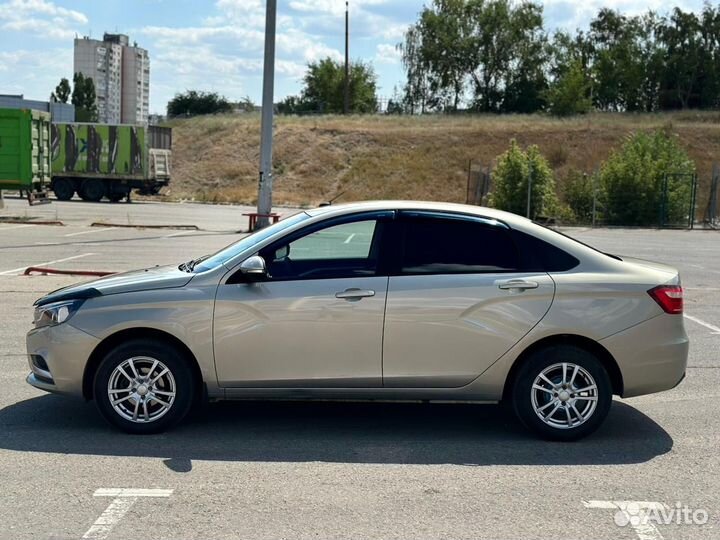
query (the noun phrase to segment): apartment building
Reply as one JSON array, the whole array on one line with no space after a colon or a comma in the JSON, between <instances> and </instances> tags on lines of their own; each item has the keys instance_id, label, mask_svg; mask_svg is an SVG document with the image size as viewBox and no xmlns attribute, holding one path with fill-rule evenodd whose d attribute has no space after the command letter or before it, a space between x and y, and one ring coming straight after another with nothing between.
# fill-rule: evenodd
<instances>
[{"instance_id":1,"label":"apartment building","mask_svg":"<svg viewBox=\"0 0 720 540\"><path fill-rule=\"evenodd\" d=\"M74 41L74 73L80 72L93 79L96 88L98 115L99 122L115 124L147 124L149 111L149 91L150 65L148 52L134 44L130 45L128 36L123 34L111 34L105 33L102 41L84 37Z\"/></svg>"}]
</instances>

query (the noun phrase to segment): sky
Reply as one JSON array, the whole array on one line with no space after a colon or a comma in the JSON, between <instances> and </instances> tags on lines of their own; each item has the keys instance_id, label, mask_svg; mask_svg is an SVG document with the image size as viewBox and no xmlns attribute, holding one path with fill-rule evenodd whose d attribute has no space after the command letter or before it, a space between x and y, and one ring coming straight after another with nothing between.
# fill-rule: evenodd
<instances>
[{"instance_id":1,"label":"sky","mask_svg":"<svg viewBox=\"0 0 720 540\"><path fill-rule=\"evenodd\" d=\"M151 66L151 113L163 114L168 100L176 93L191 89L217 92L235 101L247 96L259 104L261 95L265 14L265 0L104 0L96 2L64 0L0 0L0 94L24 94L27 98L46 100L62 76L72 80L73 38L85 36L101 39L103 32L124 33L149 51ZM299 92L307 63L329 56L342 60L344 53L344 0L278 0L278 15L275 101ZM403 85L404 76L396 46L408 25L415 21L427 0L350 0L351 32L351 59L371 61L378 75L379 96L387 98ZM661 0L544 0L543 4L547 30L584 28L601 7L610 7L632 15L652 9L664 13L672 6L695 10L701 9L703 0L679 0L672 2Z\"/></svg>"}]
</instances>

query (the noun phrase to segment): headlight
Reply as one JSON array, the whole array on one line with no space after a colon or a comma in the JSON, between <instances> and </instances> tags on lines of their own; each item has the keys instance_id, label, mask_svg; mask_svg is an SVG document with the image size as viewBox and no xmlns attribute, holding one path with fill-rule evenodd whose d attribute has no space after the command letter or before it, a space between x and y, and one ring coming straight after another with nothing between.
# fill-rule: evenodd
<instances>
[{"instance_id":1,"label":"headlight","mask_svg":"<svg viewBox=\"0 0 720 540\"><path fill-rule=\"evenodd\" d=\"M39 328L47 326L54 326L65 322L71 318L77 311L82 304L84 300L71 300L52 303L41 306L35 308L33 322L35 327Z\"/></svg>"}]
</instances>

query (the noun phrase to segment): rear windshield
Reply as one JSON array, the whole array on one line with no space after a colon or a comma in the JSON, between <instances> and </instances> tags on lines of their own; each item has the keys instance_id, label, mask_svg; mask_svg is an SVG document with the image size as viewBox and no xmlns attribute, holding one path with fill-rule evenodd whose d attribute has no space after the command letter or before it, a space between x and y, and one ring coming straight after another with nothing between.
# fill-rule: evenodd
<instances>
[{"instance_id":1,"label":"rear windshield","mask_svg":"<svg viewBox=\"0 0 720 540\"><path fill-rule=\"evenodd\" d=\"M573 237L561 232L557 230L535 222L533 223L543 228L561 236L583 246L603 255L607 256L616 260L622 261L622 258L620 256L602 251L596 248Z\"/></svg>"}]
</instances>

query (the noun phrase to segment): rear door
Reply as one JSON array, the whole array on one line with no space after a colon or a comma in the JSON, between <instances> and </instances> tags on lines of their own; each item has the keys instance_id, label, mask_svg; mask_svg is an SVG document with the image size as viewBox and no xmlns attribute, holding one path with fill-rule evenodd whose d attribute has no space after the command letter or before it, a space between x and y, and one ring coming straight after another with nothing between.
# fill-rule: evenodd
<instances>
[{"instance_id":1,"label":"rear door","mask_svg":"<svg viewBox=\"0 0 720 540\"><path fill-rule=\"evenodd\" d=\"M499 222L459 214L426 212L401 212L397 232L398 249L394 272L389 281L383 347L383 382L385 387L459 387L470 383L528 333L548 311L554 297L554 282L546 272L523 271L523 262L508 228Z\"/></svg>"}]
</instances>

